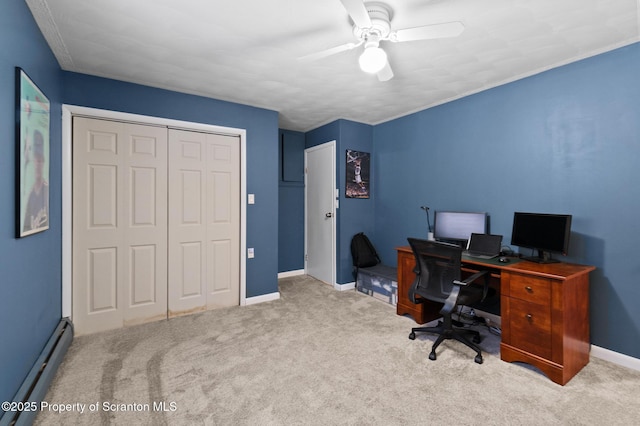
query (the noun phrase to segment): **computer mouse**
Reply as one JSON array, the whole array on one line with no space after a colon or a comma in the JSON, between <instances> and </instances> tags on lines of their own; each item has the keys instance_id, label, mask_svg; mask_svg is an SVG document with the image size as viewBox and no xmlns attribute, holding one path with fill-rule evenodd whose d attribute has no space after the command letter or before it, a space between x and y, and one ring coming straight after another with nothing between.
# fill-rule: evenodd
<instances>
[{"instance_id":1,"label":"computer mouse","mask_svg":"<svg viewBox=\"0 0 640 426\"><path fill-rule=\"evenodd\" d=\"M506 263L510 262L510 259L506 257L501 257L497 260L502 263Z\"/></svg>"}]
</instances>

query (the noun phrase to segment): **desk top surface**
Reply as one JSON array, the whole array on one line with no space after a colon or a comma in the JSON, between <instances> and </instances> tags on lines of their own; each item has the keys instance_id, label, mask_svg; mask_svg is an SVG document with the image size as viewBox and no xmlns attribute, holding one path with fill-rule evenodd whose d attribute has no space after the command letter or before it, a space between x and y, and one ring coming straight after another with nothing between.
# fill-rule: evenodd
<instances>
[{"instance_id":1,"label":"desk top surface","mask_svg":"<svg viewBox=\"0 0 640 426\"><path fill-rule=\"evenodd\" d=\"M545 264L541 264L524 260L517 258L511 258L510 263L503 263L495 259L484 260L463 255L462 260L463 265L503 271L518 272L532 275L536 275L554 279L565 280L579 275L588 273L596 269L594 266L576 264L560 262ZM402 246L395 249L399 252L406 252L413 255L410 246Z\"/></svg>"}]
</instances>

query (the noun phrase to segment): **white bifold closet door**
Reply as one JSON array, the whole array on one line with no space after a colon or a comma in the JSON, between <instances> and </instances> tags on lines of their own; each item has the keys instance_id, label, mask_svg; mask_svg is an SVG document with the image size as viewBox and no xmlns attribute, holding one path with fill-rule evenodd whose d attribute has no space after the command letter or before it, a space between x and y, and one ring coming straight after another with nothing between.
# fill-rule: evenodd
<instances>
[{"instance_id":1,"label":"white bifold closet door","mask_svg":"<svg viewBox=\"0 0 640 426\"><path fill-rule=\"evenodd\" d=\"M75 117L73 124L73 320L78 335L166 317L167 309L167 129L163 128Z\"/></svg>"},{"instance_id":2,"label":"white bifold closet door","mask_svg":"<svg viewBox=\"0 0 640 426\"><path fill-rule=\"evenodd\" d=\"M240 224L239 157L239 138L232 136L176 130L171 129L169 136L169 316L181 315L200 310L239 305L239 229Z\"/></svg>"},{"instance_id":3,"label":"white bifold closet door","mask_svg":"<svg viewBox=\"0 0 640 426\"><path fill-rule=\"evenodd\" d=\"M73 123L73 255L72 312L76 333L80 335L179 315L195 311L239 304L239 191L239 137L167 129L159 127L88 118L75 117Z\"/></svg>"}]
</instances>

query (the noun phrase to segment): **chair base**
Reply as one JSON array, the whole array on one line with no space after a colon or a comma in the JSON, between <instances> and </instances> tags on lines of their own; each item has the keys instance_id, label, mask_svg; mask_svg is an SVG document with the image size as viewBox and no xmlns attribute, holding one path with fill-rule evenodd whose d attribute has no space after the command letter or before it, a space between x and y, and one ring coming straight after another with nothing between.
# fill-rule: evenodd
<instances>
[{"instance_id":1,"label":"chair base","mask_svg":"<svg viewBox=\"0 0 640 426\"><path fill-rule=\"evenodd\" d=\"M416 337L416 332L427 332L439 335L436 341L433 345L429 357L430 360L436 360L437 356L435 351L440 344L445 340L452 339L459 341L475 351L476 355L474 361L479 364L483 364L483 360L480 347L475 344L481 342L480 334L477 330L461 329L450 325L448 326L439 321L437 326L433 327L414 327L409 335L409 339L414 340ZM470 340L466 337L466 333L472 335L472 340Z\"/></svg>"}]
</instances>

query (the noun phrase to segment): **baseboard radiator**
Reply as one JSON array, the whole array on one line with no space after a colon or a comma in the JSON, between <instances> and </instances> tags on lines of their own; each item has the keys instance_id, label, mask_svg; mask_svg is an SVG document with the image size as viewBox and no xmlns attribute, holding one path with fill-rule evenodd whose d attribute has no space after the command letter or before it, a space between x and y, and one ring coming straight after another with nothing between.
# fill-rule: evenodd
<instances>
[{"instance_id":1,"label":"baseboard radiator","mask_svg":"<svg viewBox=\"0 0 640 426\"><path fill-rule=\"evenodd\" d=\"M14 398L14 402L35 402L39 408L41 402L45 397L50 384L73 339L73 326L71 322L68 318L63 318L58 325L45 346L39 357L18 391ZM38 411L30 411L14 412L10 411L4 413L0 420L0 426L12 426L31 425L34 421Z\"/></svg>"}]
</instances>

